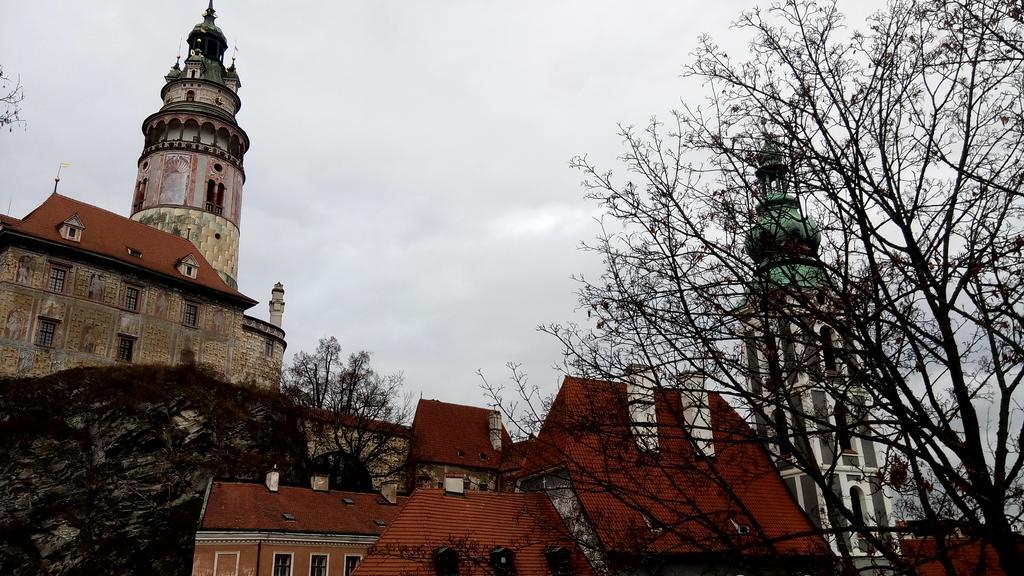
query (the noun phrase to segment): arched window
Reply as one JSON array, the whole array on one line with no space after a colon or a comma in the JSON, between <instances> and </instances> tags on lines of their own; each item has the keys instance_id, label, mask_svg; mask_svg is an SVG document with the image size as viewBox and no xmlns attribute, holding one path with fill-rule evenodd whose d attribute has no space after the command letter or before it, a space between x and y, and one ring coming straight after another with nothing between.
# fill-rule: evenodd
<instances>
[{"instance_id":1,"label":"arched window","mask_svg":"<svg viewBox=\"0 0 1024 576\"><path fill-rule=\"evenodd\" d=\"M212 212L213 211L216 199L216 184L214 180L210 179L207 183L206 197L205 202L205 209Z\"/></svg>"},{"instance_id":2,"label":"arched window","mask_svg":"<svg viewBox=\"0 0 1024 576\"><path fill-rule=\"evenodd\" d=\"M144 181L138 181L133 202L133 213L141 210L144 200L144 190L145 188Z\"/></svg>"},{"instance_id":3,"label":"arched window","mask_svg":"<svg viewBox=\"0 0 1024 576\"><path fill-rule=\"evenodd\" d=\"M545 551L545 555L550 572L552 576L571 576L572 572L571 565L571 559L569 550L562 546L555 546Z\"/></svg>"},{"instance_id":4,"label":"arched window","mask_svg":"<svg viewBox=\"0 0 1024 576\"><path fill-rule=\"evenodd\" d=\"M516 572L514 557L514 553L511 549L504 547L498 547L491 551L490 556L491 566L495 576L514 576Z\"/></svg>"},{"instance_id":5,"label":"arched window","mask_svg":"<svg viewBox=\"0 0 1024 576\"><path fill-rule=\"evenodd\" d=\"M219 183L217 187L216 206L219 207L223 207L224 201L225 190L225 186L223 183Z\"/></svg>"},{"instance_id":6,"label":"arched window","mask_svg":"<svg viewBox=\"0 0 1024 576\"><path fill-rule=\"evenodd\" d=\"M825 326L820 329L821 343L824 367L828 371L834 372L837 370L836 353L834 346L833 332L831 327Z\"/></svg>"},{"instance_id":7,"label":"arched window","mask_svg":"<svg viewBox=\"0 0 1024 576\"><path fill-rule=\"evenodd\" d=\"M777 408L774 412L772 418L778 447L780 454L787 454L791 452L791 443L788 425L785 413L782 408Z\"/></svg>"},{"instance_id":8,"label":"arched window","mask_svg":"<svg viewBox=\"0 0 1024 576\"><path fill-rule=\"evenodd\" d=\"M195 92L191 90L190 90L186 92L186 101L190 102L195 100ZM194 70L193 72L193 77L194 75Z\"/></svg>"},{"instance_id":9,"label":"arched window","mask_svg":"<svg viewBox=\"0 0 1024 576\"><path fill-rule=\"evenodd\" d=\"M837 399L835 407L836 435L838 444L841 451L847 451L852 449L852 440L850 432L849 413L845 403Z\"/></svg>"},{"instance_id":10,"label":"arched window","mask_svg":"<svg viewBox=\"0 0 1024 576\"><path fill-rule=\"evenodd\" d=\"M852 486L850 490L852 521L854 526L863 526L865 523L864 508L864 495L862 490L856 486Z\"/></svg>"}]
</instances>

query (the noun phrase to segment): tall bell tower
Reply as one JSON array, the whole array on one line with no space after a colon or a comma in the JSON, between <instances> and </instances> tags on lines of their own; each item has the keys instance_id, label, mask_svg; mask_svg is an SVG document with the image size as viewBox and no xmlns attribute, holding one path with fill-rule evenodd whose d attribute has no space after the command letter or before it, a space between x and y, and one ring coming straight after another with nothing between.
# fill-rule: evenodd
<instances>
[{"instance_id":1,"label":"tall bell tower","mask_svg":"<svg viewBox=\"0 0 1024 576\"><path fill-rule=\"evenodd\" d=\"M870 565L874 550L863 534L890 523L891 504L879 476L881 462L872 430L870 399L857 383L857 354L844 344L841 307L833 305L835 289L819 256L821 235L818 223L805 213L790 175L786 153L769 137L757 156L757 177L760 190L753 224L744 245L754 267L743 312L745 323L745 357L756 427L766 440L785 483L815 526L824 530L833 548Z\"/></svg>"},{"instance_id":2,"label":"tall bell tower","mask_svg":"<svg viewBox=\"0 0 1024 576\"><path fill-rule=\"evenodd\" d=\"M216 13L211 0L202 21L193 28L188 37L188 55L182 68L180 57L165 77L166 82L161 91L163 106L143 122L144 148L138 162L138 173L131 209L132 219L191 240L229 286L236 287L240 222L244 177L243 158L249 146L249 139L235 119L241 105L237 92L241 85L233 60L230 66L223 65L228 39L215 23Z\"/></svg>"}]
</instances>

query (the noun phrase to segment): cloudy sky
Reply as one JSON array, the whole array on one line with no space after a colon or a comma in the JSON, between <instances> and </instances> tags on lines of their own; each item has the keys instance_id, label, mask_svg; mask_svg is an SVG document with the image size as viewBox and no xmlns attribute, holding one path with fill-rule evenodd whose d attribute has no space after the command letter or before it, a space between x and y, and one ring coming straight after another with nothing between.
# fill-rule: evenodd
<instances>
[{"instance_id":1,"label":"cloudy sky","mask_svg":"<svg viewBox=\"0 0 1024 576\"><path fill-rule=\"evenodd\" d=\"M745 40L728 26L753 0L575 1L529 0L329 1L216 0L218 22L237 51L243 105L238 120L253 142L247 157L239 268L240 290L264 302L249 312L264 319L272 283L285 283L289 354L314 348L319 337L335 334L347 351L370 350L381 371L404 371L407 389L426 397L483 405L478 369L495 382L507 378L506 361L522 363L532 381L550 392L559 380L560 346L535 329L539 324L578 319L572 274L598 275L601 262L577 247L597 234L596 207L582 199L581 176L567 166L572 155L583 154L612 169L620 147L616 124L641 124L703 94L701 86L679 76L701 32L741 51ZM182 39L199 20L207 0L4 1L0 63L24 85L23 128L0 134L1 204L19 218L47 197L58 162L71 162L60 183L62 193L127 216L142 142L141 121L160 106L159 92Z\"/></svg>"}]
</instances>

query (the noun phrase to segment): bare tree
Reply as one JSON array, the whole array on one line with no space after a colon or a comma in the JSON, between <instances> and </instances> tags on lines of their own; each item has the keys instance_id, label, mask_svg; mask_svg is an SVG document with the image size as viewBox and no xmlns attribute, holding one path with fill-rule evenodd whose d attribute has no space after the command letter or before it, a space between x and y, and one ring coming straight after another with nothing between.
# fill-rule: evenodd
<instances>
[{"instance_id":1,"label":"bare tree","mask_svg":"<svg viewBox=\"0 0 1024 576\"><path fill-rule=\"evenodd\" d=\"M384 375L378 373L371 367L370 353L363 351L349 355L344 361L340 345L335 337L321 338L315 353L298 352L285 372L284 391L306 409L304 422L315 466L329 472L333 489L370 490L383 481L396 480L403 469L408 440L408 424L411 414L411 401L401 393L404 380L400 373Z\"/></svg>"},{"instance_id":2,"label":"bare tree","mask_svg":"<svg viewBox=\"0 0 1024 576\"><path fill-rule=\"evenodd\" d=\"M0 65L0 128L7 127L11 130L13 126L25 123L20 117L21 108L20 105L24 97L20 79L12 79L4 70Z\"/></svg>"},{"instance_id":3,"label":"bare tree","mask_svg":"<svg viewBox=\"0 0 1024 576\"><path fill-rule=\"evenodd\" d=\"M546 326L564 344L571 369L583 375L620 379L637 363L657 370L656 387L676 388L675 374L701 373L708 385L750 412L759 440L771 448L778 466L814 483L821 499L820 526L833 544L844 573L860 571L865 551L898 566L904 562L893 536L896 519L948 526L995 549L1004 568L1024 565L1014 528L1021 521L1024 434L1020 384L1024 374L1024 225L1021 186L1024 181L1024 25L1018 5L997 0L977 2L895 0L868 20L865 30L851 29L834 3L793 0L742 15L736 28L753 36L744 60L733 57L710 38L703 38L686 73L708 86L702 105L685 104L667 123L653 121L644 130L623 127L625 179L577 157L572 164L586 175L587 196L604 207L603 234L586 248L600 255L608 268L598 281L581 280L580 301L593 324ZM860 493L834 487L851 466L874 494L893 498L894 509L875 504L869 519ZM937 561L954 572L945 532L935 531ZM855 442L861 458L847 459Z\"/></svg>"}]
</instances>

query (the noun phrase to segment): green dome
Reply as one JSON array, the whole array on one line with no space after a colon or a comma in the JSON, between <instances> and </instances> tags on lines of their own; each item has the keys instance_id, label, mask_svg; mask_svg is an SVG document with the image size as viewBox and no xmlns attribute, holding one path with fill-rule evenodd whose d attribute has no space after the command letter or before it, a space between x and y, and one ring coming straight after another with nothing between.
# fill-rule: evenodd
<instances>
[{"instance_id":1,"label":"green dome","mask_svg":"<svg viewBox=\"0 0 1024 576\"><path fill-rule=\"evenodd\" d=\"M756 175L760 184L761 196L756 206L756 215L753 223L745 238L744 247L754 263L757 277L753 284L814 286L829 282L818 258L821 236L820 227L814 219L804 213L798 198L789 192L787 175L789 170L785 151L770 137L758 153Z\"/></svg>"},{"instance_id":2,"label":"green dome","mask_svg":"<svg viewBox=\"0 0 1024 576\"><path fill-rule=\"evenodd\" d=\"M816 256L821 242L820 228L814 219L804 214L797 198L791 195L777 195L773 194L762 199L757 205L755 222L746 237L745 248L755 263L759 264L774 256Z\"/></svg>"}]
</instances>

